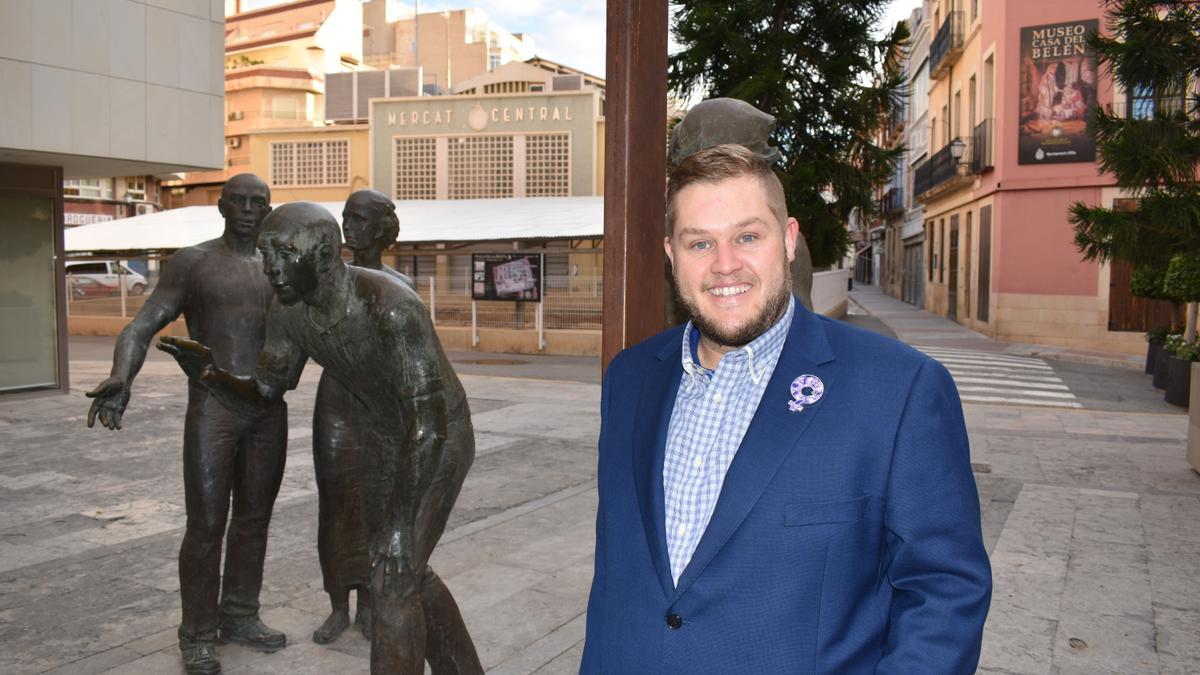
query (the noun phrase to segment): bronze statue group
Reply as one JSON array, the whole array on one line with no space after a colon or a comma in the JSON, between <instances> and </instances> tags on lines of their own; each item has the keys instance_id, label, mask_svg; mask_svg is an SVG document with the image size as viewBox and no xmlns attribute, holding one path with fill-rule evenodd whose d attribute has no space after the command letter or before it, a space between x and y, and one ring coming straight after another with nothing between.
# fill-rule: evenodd
<instances>
[{"instance_id":1,"label":"bronze statue group","mask_svg":"<svg viewBox=\"0 0 1200 675\"><path fill-rule=\"evenodd\" d=\"M177 636L186 673L218 674L217 640L271 652L285 647L287 636L260 621L259 604L268 527L286 460L287 414L283 393L295 387L309 357L323 366L314 413L314 464L319 496L318 553L332 612L312 635L316 643L332 643L350 624L349 593L357 591L356 625L371 641L371 673L421 673L427 660L435 673L482 673L482 667L457 605L446 586L427 564L474 458L474 439L466 395L443 352L429 316L410 279L381 263L381 252L397 239L399 224L393 201L375 190L360 190L346 200L341 227L324 207L303 201L271 209L269 187L257 176L242 173L226 182L218 206L226 227L219 238L179 250L164 269L155 291L117 340L111 375L93 390L88 422L119 430L132 385L154 336L182 313L191 339L164 336L156 346L175 357L189 378L183 456L187 524L179 558L182 621ZM342 262L343 235L354 265Z\"/></svg>"}]
</instances>

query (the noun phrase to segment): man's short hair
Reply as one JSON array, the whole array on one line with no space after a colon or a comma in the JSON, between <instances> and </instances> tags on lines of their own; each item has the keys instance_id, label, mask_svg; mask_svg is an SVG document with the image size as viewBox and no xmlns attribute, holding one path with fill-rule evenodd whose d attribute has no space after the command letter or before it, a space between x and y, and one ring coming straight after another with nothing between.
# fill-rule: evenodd
<instances>
[{"instance_id":1,"label":"man's short hair","mask_svg":"<svg viewBox=\"0 0 1200 675\"><path fill-rule=\"evenodd\" d=\"M740 145L725 144L711 147L688 156L670 173L667 189L666 222L668 237L673 235L676 212L676 201L678 193L690 185L701 183L713 184L743 176L750 176L757 178L763 190L768 206L782 226L787 220L787 208L782 185L768 162L757 154Z\"/></svg>"}]
</instances>

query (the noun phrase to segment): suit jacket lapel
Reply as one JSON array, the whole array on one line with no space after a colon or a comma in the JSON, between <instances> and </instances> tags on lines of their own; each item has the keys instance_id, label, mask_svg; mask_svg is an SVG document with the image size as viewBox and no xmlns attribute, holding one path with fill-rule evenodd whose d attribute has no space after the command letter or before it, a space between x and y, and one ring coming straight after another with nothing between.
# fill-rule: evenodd
<instances>
[{"instance_id":1,"label":"suit jacket lapel","mask_svg":"<svg viewBox=\"0 0 1200 675\"><path fill-rule=\"evenodd\" d=\"M665 595L669 598L675 594L665 537L665 515L663 481L665 446L670 419L683 372L680 360L681 338L673 340L657 354L658 360L643 381L633 435L633 465L635 486L643 523L652 561Z\"/></svg>"},{"instance_id":2,"label":"suit jacket lapel","mask_svg":"<svg viewBox=\"0 0 1200 675\"><path fill-rule=\"evenodd\" d=\"M816 374L825 384L825 396L830 396L833 379L829 367L820 367L834 360L834 356L819 319L797 302L794 316L784 347L755 414L727 473L711 519L688 565L681 575L677 590L681 596L724 545L744 520L814 417L820 413L822 406L820 401L800 412L791 412L789 408L791 381L803 374Z\"/></svg>"}]
</instances>

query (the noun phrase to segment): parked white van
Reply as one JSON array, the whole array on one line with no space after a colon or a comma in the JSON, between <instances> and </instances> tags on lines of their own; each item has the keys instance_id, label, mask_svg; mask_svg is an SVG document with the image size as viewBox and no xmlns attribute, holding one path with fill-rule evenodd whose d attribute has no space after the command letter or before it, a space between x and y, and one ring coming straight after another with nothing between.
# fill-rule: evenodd
<instances>
[{"instance_id":1,"label":"parked white van","mask_svg":"<svg viewBox=\"0 0 1200 675\"><path fill-rule=\"evenodd\" d=\"M102 285L113 289L115 293L119 293L120 286L119 277L124 276L126 291L132 295L141 295L147 289L147 278L141 274L118 262L110 261L66 261L65 266L65 272L68 277L85 278L94 280Z\"/></svg>"}]
</instances>

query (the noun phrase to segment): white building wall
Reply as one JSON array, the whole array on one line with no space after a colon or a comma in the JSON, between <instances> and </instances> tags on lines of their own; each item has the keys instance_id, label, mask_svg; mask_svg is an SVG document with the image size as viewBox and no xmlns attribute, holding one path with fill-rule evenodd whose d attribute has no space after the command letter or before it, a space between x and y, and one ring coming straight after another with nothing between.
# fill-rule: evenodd
<instances>
[{"instance_id":1,"label":"white building wall","mask_svg":"<svg viewBox=\"0 0 1200 675\"><path fill-rule=\"evenodd\" d=\"M60 165L69 176L136 175L192 168L218 168L223 165L224 0L2 0L0 8L0 162Z\"/></svg>"}]
</instances>

